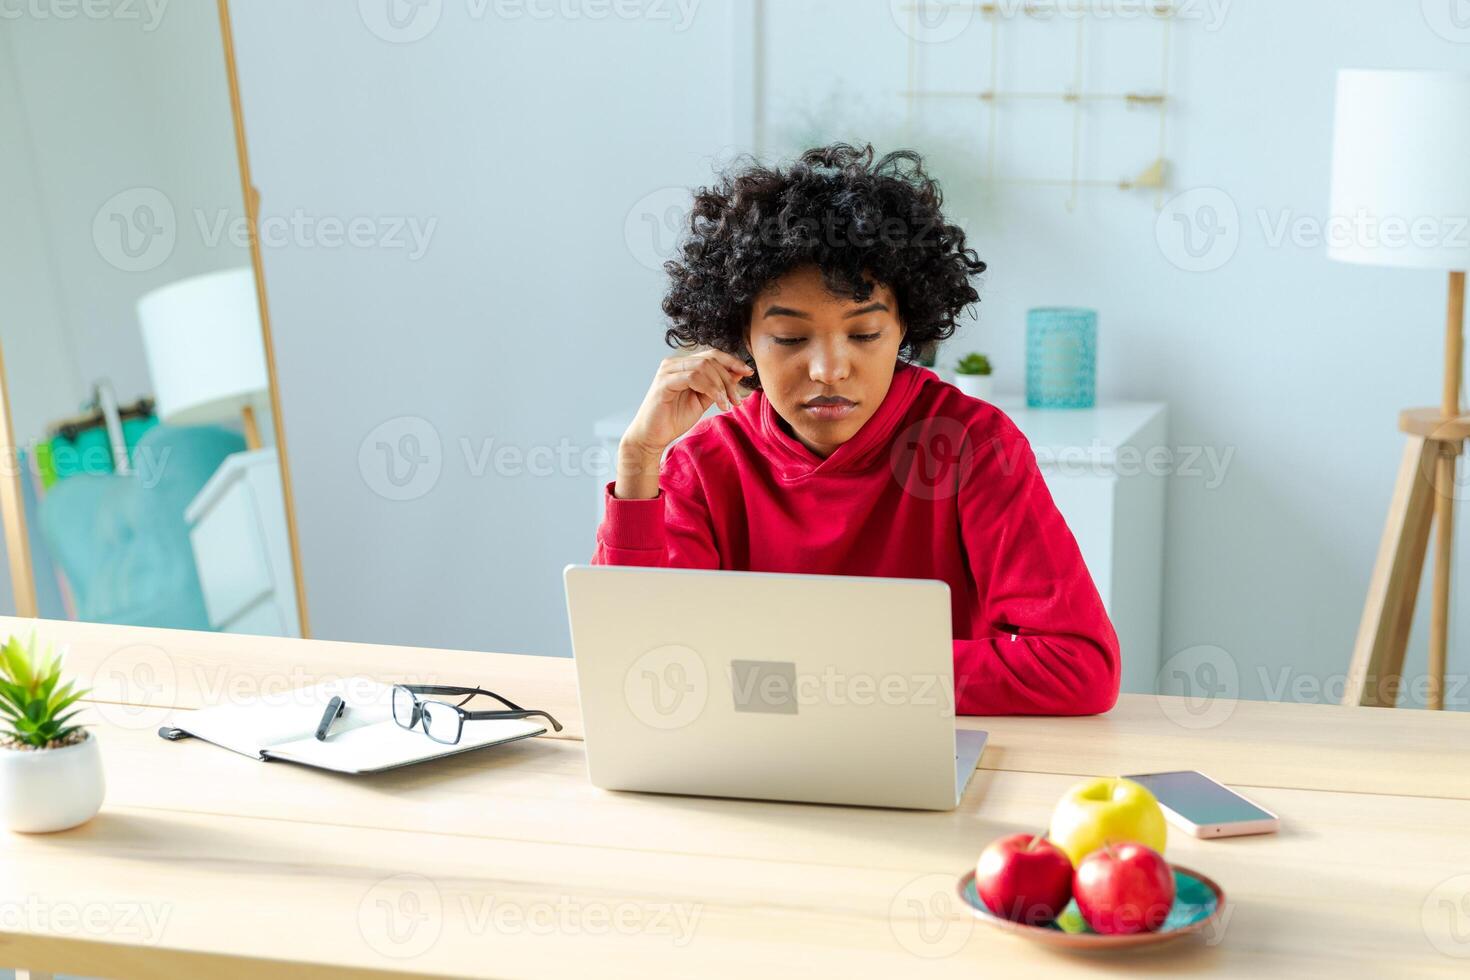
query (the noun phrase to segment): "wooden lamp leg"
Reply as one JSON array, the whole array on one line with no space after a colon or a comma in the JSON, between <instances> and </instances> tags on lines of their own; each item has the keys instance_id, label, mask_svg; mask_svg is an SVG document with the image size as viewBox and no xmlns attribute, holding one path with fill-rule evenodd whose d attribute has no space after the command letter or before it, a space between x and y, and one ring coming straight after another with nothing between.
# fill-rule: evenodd
<instances>
[{"instance_id":1,"label":"wooden lamp leg","mask_svg":"<svg viewBox=\"0 0 1470 980\"><path fill-rule=\"evenodd\" d=\"M1455 495L1455 469L1460 443L1440 443L1441 451L1434 462L1436 544L1429 642L1427 708L1442 709L1448 642L1448 626ZM1445 420L1459 416L1463 350L1463 326L1465 291L1465 272L1450 272L1446 323L1445 366L1441 411Z\"/></svg>"},{"instance_id":2,"label":"wooden lamp leg","mask_svg":"<svg viewBox=\"0 0 1470 980\"><path fill-rule=\"evenodd\" d=\"M1446 329L1444 383L1440 408L1406 409L1399 418L1408 439L1368 592L1343 697L1344 705L1394 706L1431 528L1437 526L1428 656L1426 706L1442 709L1447 656L1455 493L1455 466L1466 439L1470 437L1470 418L1460 416L1466 273L1450 272Z\"/></svg>"},{"instance_id":3,"label":"wooden lamp leg","mask_svg":"<svg viewBox=\"0 0 1470 980\"><path fill-rule=\"evenodd\" d=\"M1440 443L1412 434L1407 441L1372 577L1345 687L1343 704L1394 707L1428 543L1432 516L1432 486L1423 474L1430 472Z\"/></svg>"},{"instance_id":4,"label":"wooden lamp leg","mask_svg":"<svg viewBox=\"0 0 1470 980\"><path fill-rule=\"evenodd\" d=\"M243 431L246 442L247 449L252 451L262 448L262 441L256 414L253 406L247 404L242 409L242 415Z\"/></svg>"},{"instance_id":5,"label":"wooden lamp leg","mask_svg":"<svg viewBox=\"0 0 1470 980\"><path fill-rule=\"evenodd\" d=\"M1447 658L1452 553L1453 547L1454 479L1458 446L1440 442L1441 451L1434 463L1435 482L1434 519L1436 540L1428 653L1426 707L1437 710L1442 709Z\"/></svg>"}]
</instances>

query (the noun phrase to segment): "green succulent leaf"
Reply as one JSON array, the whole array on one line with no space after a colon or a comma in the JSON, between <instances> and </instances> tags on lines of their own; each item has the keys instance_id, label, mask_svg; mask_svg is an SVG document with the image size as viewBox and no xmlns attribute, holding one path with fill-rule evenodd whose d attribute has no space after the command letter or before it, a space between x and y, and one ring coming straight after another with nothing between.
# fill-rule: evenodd
<instances>
[{"instance_id":1,"label":"green succulent leaf","mask_svg":"<svg viewBox=\"0 0 1470 980\"><path fill-rule=\"evenodd\" d=\"M85 692L72 690L72 685L69 681L60 691L51 695L46 702L49 711L53 714L59 713L80 699Z\"/></svg>"},{"instance_id":2,"label":"green succulent leaf","mask_svg":"<svg viewBox=\"0 0 1470 980\"><path fill-rule=\"evenodd\" d=\"M12 634L0 648L0 729L17 742L39 747L74 734L83 726L70 723L82 711L72 707L89 692L76 686L75 681L63 680L62 656L49 648L39 649L34 631L25 643Z\"/></svg>"},{"instance_id":3,"label":"green succulent leaf","mask_svg":"<svg viewBox=\"0 0 1470 980\"><path fill-rule=\"evenodd\" d=\"M968 375L988 375L992 373L992 366L987 356L979 353L970 353L958 360L955 370L957 374Z\"/></svg>"},{"instance_id":4,"label":"green succulent leaf","mask_svg":"<svg viewBox=\"0 0 1470 980\"><path fill-rule=\"evenodd\" d=\"M8 679L18 686L24 688L29 686L30 680L30 668L25 656L25 652L16 639L12 637L0 651L0 659L3 659L3 668Z\"/></svg>"}]
</instances>

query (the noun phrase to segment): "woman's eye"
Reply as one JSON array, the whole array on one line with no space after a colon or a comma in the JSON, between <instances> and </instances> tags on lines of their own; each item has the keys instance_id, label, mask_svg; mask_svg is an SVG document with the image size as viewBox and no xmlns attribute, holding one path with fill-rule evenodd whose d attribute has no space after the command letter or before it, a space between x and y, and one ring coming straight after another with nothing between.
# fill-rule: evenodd
<instances>
[{"instance_id":1,"label":"woman's eye","mask_svg":"<svg viewBox=\"0 0 1470 980\"><path fill-rule=\"evenodd\" d=\"M881 331L872 333L852 335L851 339L865 343L875 341L881 337Z\"/></svg>"},{"instance_id":2,"label":"woman's eye","mask_svg":"<svg viewBox=\"0 0 1470 980\"><path fill-rule=\"evenodd\" d=\"M802 342L804 338L797 337L793 338L785 337L772 337L774 343L780 346L794 346Z\"/></svg>"}]
</instances>

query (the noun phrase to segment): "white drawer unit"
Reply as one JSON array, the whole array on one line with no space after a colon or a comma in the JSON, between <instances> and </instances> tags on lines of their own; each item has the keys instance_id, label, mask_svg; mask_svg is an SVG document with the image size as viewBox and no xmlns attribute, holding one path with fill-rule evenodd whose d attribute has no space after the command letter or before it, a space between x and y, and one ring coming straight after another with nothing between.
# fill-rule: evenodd
<instances>
[{"instance_id":1,"label":"white drawer unit","mask_svg":"<svg viewBox=\"0 0 1470 980\"><path fill-rule=\"evenodd\" d=\"M230 455L186 508L185 513L210 625L218 631L261 635L300 636L278 460L274 447Z\"/></svg>"},{"instance_id":2,"label":"white drawer unit","mask_svg":"<svg viewBox=\"0 0 1470 980\"><path fill-rule=\"evenodd\" d=\"M1073 533L1118 634L1122 652L1122 692L1154 694L1160 662L1163 552L1166 478L1171 469L1167 436L1167 412L1163 402L1106 401L1091 409L1027 409L1023 397L1001 395L993 402L1010 416L1030 441L1041 471L1056 504ZM614 461L619 440L636 413L629 411L597 421L594 433ZM601 482L597 488L597 513L600 521L603 505Z\"/></svg>"},{"instance_id":3,"label":"white drawer unit","mask_svg":"<svg viewBox=\"0 0 1470 980\"><path fill-rule=\"evenodd\" d=\"M1119 636L1122 658L1122 692L1154 694L1161 662L1162 578L1167 477L1172 470L1165 404L1154 402L1104 402L1091 409L1027 409L1021 396L999 396L995 402L1027 436L1057 507L1071 529Z\"/></svg>"}]
</instances>

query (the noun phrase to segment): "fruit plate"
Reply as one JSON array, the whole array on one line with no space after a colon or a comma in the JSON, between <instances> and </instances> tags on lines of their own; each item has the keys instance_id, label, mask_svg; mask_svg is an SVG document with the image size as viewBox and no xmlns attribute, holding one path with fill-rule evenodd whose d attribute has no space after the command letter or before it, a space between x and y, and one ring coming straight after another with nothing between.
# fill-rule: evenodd
<instances>
[{"instance_id":1,"label":"fruit plate","mask_svg":"<svg viewBox=\"0 0 1470 980\"><path fill-rule=\"evenodd\" d=\"M1094 932L1081 917L1075 901L1071 901L1055 922L1042 926L1016 922L995 915L988 910L976 891L974 870L969 871L960 880L957 887L962 903L979 919L994 926L1049 945L1074 948L1103 949L1157 944L1202 930L1220 916L1225 904L1224 892L1213 880L1191 869L1172 865L1177 896L1165 922L1158 931L1123 935L1105 935Z\"/></svg>"}]
</instances>

